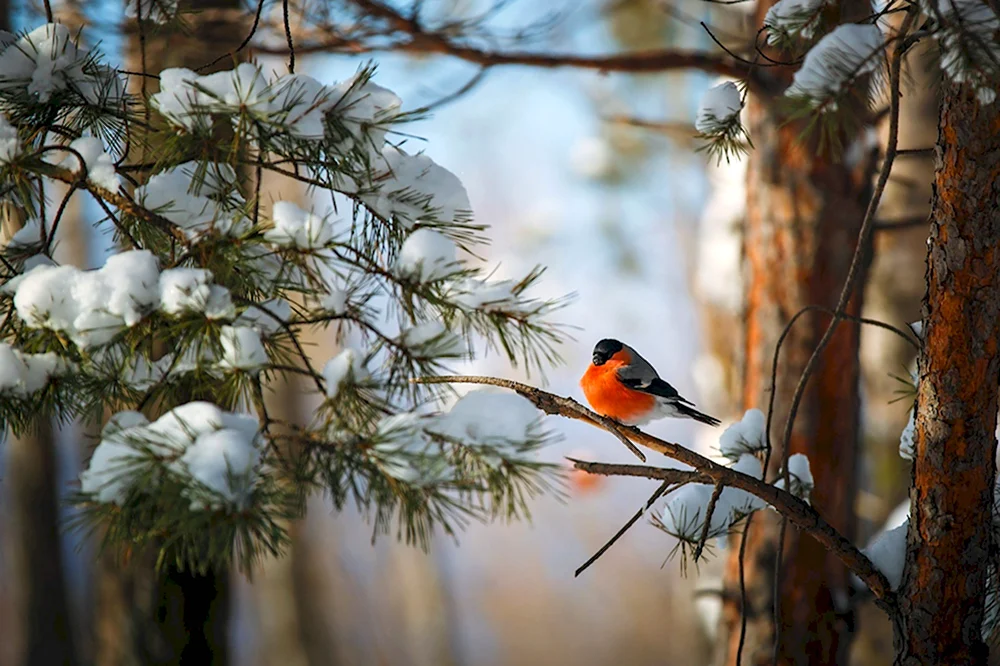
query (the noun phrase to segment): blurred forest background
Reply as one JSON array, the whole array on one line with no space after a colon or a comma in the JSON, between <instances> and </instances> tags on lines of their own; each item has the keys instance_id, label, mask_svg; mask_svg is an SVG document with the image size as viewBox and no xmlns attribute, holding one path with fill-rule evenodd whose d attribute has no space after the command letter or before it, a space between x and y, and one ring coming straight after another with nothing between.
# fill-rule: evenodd
<instances>
[{"instance_id":1,"label":"blurred forest background","mask_svg":"<svg viewBox=\"0 0 1000 666\"><path fill-rule=\"evenodd\" d=\"M469 191L477 221L491 226L489 259L513 275L539 263L549 266L541 296L577 292L560 320L575 327L575 341L562 350L566 363L546 375L550 391L581 398L577 383L596 340L607 336L627 340L703 410L732 422L748 407L744 396L746 163L716 161L696 151L694 119L701 93L716 81L715 75L685 70L641 73L503 65L485 70L450 56L382 52L356 55L314 53L299 56L299 70L327 83L345 78L370 58L379 62L379 82L397 91L410 107L434 105L432 117L408 127L416 147L425 137L433 159L459 175ZM372 546L370 526L355 512L336 513L317 496L306 519L294 528L294 545L287 559L268 562L251 582L234 575L211 610L227 617L216 640L229 646L228 662L245 666L517 664L708 664L719 623L726 552L717 551L685 578L670 555L675 541L642 521L579 579L572 573L630 517L656 486L650 481L572 477L563 502L548 498L534 502L532 524L472 525L457 542L439 537L428 554L381 539ZM129 611L151 593L143 579L97 555L94 542L61 527L69 517L59 498L70 491L95 442L93 425L80 424L5 443L0 460L0 666L67 663L111 665L141 663L128 647L144 640ZM717 3L700 0L588 0L582 3L515 1L491 15L486 27L530 52L601 54L657 49L718 52L712 36L730 45L750 42L759 24L756 3ZM896 452L910 403L892 403L913 353L889 333L871 327L861 333L861 439L858 494L859 542L864 543L904 498L909 469ZM862 313L898 325L917 319L923 290L923 257L932 160L919 151L898 160L878 218L903 221L878 232ZM188 34L148 37L149 69L200 65L235 48L248 32L254 9L217 2L195 4L206 12L187 16ZM84 40L129 69L137 69L139 33L119 0L54 1L56 20L84 29ZM911 69L903 103L900 148L932 146L936 124L935 82L929 67ZM77 196L73 215L60 228L61 261L88 267L102 265L109 243L90 226L102 213ZM629 462L628 452L601 431L559 419L563 441L546 452L551 461L569 455L611 462ZM851 662L877 665L891 659L891 630L878 612L860 607ZM712 454L720 432L687 421L653 423L651 433ZM0 27L17 31L43 23L44 8L26 1L0 0ZM476 0L425 2L425 13L469 15L492 8ZM522 379L499 358L485 358L456 370ZM284 67L281 55L268 56L266 44L252 56L273 70ZM281 394L290 412L309 410L291 389ZM330 341L314 340L317 358L330 357Z\"/></svg>"}]
</instances>

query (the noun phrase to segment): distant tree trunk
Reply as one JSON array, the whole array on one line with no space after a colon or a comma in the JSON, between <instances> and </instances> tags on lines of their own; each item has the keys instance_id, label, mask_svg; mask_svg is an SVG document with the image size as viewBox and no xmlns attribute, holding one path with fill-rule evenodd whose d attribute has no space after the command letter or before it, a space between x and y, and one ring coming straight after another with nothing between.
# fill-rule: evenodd
<instances>
[{"instance_id":1,"label":"distant tree trunk","mask_svg":"<svg viewBox=\"0 0 1000 666\"><path fill-rule=\"evenodd\" d=\"M204 575L179 570L169 562L160 573L154 571L148 554L140 554L124 570L106 558L101 567L96 661L103 666L131 666L139 664L191 664L223 666L228 663L228 626L230 587L228 571L210 572ZM235 49L249 30L249 18L240 0L212 0L198 3L181 3L182 7L199 10L184 16L184 28L175 30L145 23L141 40L137 21L128 25L128 60L131 71L142 71L144 62L148 73L157 74L166 67L198 68ZM224 59L203 73L230 68L233 61ZM145 79L146 93L156 92L156 79ZM138 92L142 81L132 80L133 92Z\"/></svg>"},{"instance_id":2,"label":"distant tree trunk","mask_svg":"<svg viewBox=\"0 0 1000 666\"><path fill-rule=\"evenodd\" d=\"M771 100L749 98L749 130L754 143L748 174L748 204L744 246L747 270L744 407L766 410L771 396L772 359L780 335L795 312L811 304L834 308L847 275L871 189L867 159L855 164L817 151L815 144L803 140L803 127L779 116ZM854 509L859 429L859 329L854 324L843 323L820 359L797 413L789 447L790 453L805 453L817 473L811 502L826 519L849 539L855 535ZM843 664L849 642L848 623L844 615L849 592L848 575L841 563L813 540L788 527L783 553L778 664ZM753 517L745 559L746 609L740 609L738 538L734 542L726 572L726 592L718 664L735 664L741 630L740 611L747 613L747 631L742 664L771 664L775 634L774 614L775 556L778 550L779 520L768 511ZM831 318L814 312L799 318L784 342L778 367L772 435L771 474L778 469L781 459L781 438L796 384L811 353ZM870 11L868 3L851 0L838 5L843 22L860 17ZM847 311L856 315L860 310L868 256ZM791 71L770 71L782 86L790 81ZM758 2L757 25L761 24L770 2Z\"/></svg>"},{"instance_id":3,"label":"distant tree trunk","mask_svg":"<svg viewBox=\"0 0 1000 666\"><path fill-rule=\"evenodd\" d=\"M1000 371L1000 213L1000 104L980 105L969 91L947 83L943 88L926 278L927 286L923 315L925 344L920 357L910 529L908 535L906 568L900 591L900 625L897 637L897 664L986 665L989 652L980 635L990 549L990 520L994 488L998 382Z\"/></svg>"}]
</instances>

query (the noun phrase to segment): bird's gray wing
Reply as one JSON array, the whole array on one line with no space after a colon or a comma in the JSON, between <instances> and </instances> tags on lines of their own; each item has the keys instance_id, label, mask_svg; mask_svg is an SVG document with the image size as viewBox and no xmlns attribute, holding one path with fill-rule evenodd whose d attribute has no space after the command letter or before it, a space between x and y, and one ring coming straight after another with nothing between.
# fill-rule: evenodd
<instances>
[{"instance_id":1,"label":"bird's gray wing","mask_svg":"<svg viewBox=\"0 0 1000 666\"><path fill-rule=\"evenodd\" d=\"M631 388L664 398L671 401L694 404L680 396L676 389L666 382L660 379L654 368L640 355L632 347L625 346L631 357L631 363L618 369L617 376L622 383Z\"/></svg>"}]
</instances>

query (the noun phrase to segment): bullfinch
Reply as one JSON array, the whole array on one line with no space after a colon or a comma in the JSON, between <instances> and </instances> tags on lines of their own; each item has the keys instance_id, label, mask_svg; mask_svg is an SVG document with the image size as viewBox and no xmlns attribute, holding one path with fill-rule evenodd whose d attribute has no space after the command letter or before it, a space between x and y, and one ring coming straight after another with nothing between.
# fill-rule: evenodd
<instances>
[{"instance_id":1,"label":"bullfinch","mask_svg":"<svg viewBox=\"0 0 1000 666\"><path fill-rule=\"evenodd\" d=\"M654 368L632 348L615 339L603 339L598 342L593 350L592 361L580 382L587 401L596 412L628 426L642 425L653 420L667 417L692 419L713 426L718 426L720 421L695 409L693 403L680 396L676 389L660 378Z\"/></svg>"}]
</instances>

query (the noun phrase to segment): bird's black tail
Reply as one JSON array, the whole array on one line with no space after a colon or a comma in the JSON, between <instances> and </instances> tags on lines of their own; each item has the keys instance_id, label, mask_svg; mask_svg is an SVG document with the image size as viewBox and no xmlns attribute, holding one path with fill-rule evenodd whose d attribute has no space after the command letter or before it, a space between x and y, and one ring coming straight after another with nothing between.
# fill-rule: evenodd
<instances>
[{"instance_id":1,"label":"bird's black tail","mask_svg":"<svg viewBox=\"0 0 1000 666\"><path fill-rule=\"evenodd\" d=\"M679 403L674 406L680 414L687 417L714 427L720 425L721 422L717 419L681 403Z\"/></svg>"}]
</instances>

